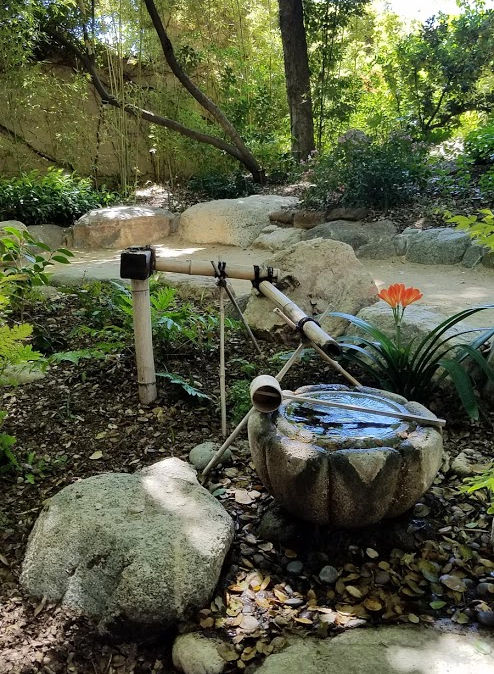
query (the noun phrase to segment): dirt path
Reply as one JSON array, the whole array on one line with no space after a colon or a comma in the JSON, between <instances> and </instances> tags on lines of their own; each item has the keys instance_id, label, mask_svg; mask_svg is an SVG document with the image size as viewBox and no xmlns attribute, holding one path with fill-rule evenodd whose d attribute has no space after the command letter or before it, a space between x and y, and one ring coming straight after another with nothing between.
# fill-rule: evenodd
<instances>
[{"instance_id":1,"label":"dirt path","mask_svg":"<svg viewBox=\"0 0 494 674\"><path fill-rule=\"evenodd\" d=\"M423 304L439 308L446 315L479 304L494 303L494 272L483 267L468 269L461 266L432 266L409 263L398 258L390 260L363 260L363 264L369 271L379 288L395 282L400 282L420 288L424 295ZM176 235L169 238L166 245L158 246L158 254L172 258L199 259L223 259L236 264L249 264L262 263L272 255L266 250L246 250L236 247L184 242ZM119 251L101 250L103 251L78 252L70 266L56 265L54 277L57 283L75 283L83 279L119 279ZM171 281L201 285L212 284L214 280L201 277L187 277L175 274L165 274ZM250 282L233 280L233 285L237 293L247 293L250 288ZM489 316L484 313L482 318L483 324L487 318L494 323L494 309Z\"/></svg>"}]
</instances>

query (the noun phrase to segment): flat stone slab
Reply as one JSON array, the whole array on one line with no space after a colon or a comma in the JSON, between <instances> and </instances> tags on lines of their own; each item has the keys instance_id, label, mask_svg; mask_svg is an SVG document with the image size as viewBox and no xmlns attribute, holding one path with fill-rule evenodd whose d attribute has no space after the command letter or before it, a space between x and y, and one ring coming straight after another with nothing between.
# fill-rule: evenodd
<instances>
[{"instance_id":1,"label":"flat stone slab","mask_svg":"<svg viewBox=\"0 0 494 674\"><path fill-rule=\"evenodd\" d=\"M494 639L492 635L461 632L443 632L429 628L404 625L376 628L355 629L331 639L318 640L310 639L299 640L280 653L268 656L262 666L255 670L257 674L330 674L340 672L344 674L491 674L494 670Z\"/></svg>"}]
</instances>

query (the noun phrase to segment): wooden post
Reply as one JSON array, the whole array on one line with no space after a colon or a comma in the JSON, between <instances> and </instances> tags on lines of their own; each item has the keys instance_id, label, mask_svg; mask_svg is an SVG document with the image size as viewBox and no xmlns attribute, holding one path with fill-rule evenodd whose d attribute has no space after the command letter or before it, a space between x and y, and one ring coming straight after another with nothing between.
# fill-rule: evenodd
<instances>
[{"instance_id":1,"label":"wooden post","mask_svg":"<svg viewBox=\"0 0 494 674\"><path fill-rule=\"evenodd\" d=\"M136 361L138 378L138 389L139 399L142 404L147 405L155 401L157 397L156 378L153 351L149 279L141 280L131 279L131 287L133 303L133 318L135 342Z\"/></svg>"}]
</instances>

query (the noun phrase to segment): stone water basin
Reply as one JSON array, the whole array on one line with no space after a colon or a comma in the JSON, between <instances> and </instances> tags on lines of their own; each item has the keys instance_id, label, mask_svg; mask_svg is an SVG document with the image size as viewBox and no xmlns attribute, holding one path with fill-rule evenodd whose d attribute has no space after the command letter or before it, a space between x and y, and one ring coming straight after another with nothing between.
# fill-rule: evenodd
<instances>
[{"instance_id":1,"label":"stone water basin","mask_svg":"<svg viewBox=\"0 0 494 674\"><path fill-rule=\"evenodd\" d=\"M284 508L299 518L316 523L347 527L360 527L400 515L415 504L430 486L441 465L443 449L441 429L387 416L386 412L401 412L436 418L429 410L420 404L388 392L366 387L355 389L339 385L315 385L298 388L296 395L348 403L379 410L382 414L376 415L285 400L276 412L267 414L256 411L250 415L248 428L250 448L256 470L265 486Z\"/></svg>"}]
</instances>

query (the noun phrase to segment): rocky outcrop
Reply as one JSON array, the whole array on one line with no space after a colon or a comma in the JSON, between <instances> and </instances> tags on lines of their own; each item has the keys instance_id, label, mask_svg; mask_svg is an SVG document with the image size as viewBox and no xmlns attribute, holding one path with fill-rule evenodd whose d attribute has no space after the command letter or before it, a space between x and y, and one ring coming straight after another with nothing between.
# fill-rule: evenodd
<instances>
[{"instance_id":1,"label":"rocky outcrop","mask_svg":"<svg viewBox=\"0 0 494 674\"><path fill-rule=\"evenodd\" d=\"M376 301L377 289L370 275L356 257L351 247L345 243L331 240L315 239L295 244L269 259L266 264L280 269L280 276L277 284L281 291L287 295L311 317L320 314L329 309L352 313L356 313L362 308ZM274 336L276 333L289 331L281 319L273 313L273 305L269 300L253 291L245 311L245 317L252 328L261 334ZM325 317L322 321L322 327L334 336L342 333L346 324L341 318Z\"/></svg>"},{"instance_id":2,"label":"rocky outcrop","mask_svg":"<svg viewBox=\"0 0 494 674\"><path fill-rule=\"evenodd\" d=\"M444 227L424 230L413 228L407 228L397 239L398 254L405 255L407 261L422 264L442 264L446 265L460 263L472 241L466 232Z\"/></svg>"},{"instance_id":3,"label":"rocky outcrop","mask_svg":"<svg viewBox=\"0 0 494 674\"><path fill-rule=\"evenodd\" d=\"M270 226L263 231L252 244L252 248L257 248L270 250L274 252L285 249L292 245L301 241L306 236L302 229L284 228Z\"/></svg>"},{"instance_id":4,"label":"rocky outcrop","mask_svg":"<svg viewBox=\"0 0 494 674\"><path fill-rule=\"evenodd\" d=\"M270 224L270 214L277 210L293 208L299 202L297 198L272 195L254 195L246 198L217 200L197 204L187 209L182 213L180 221L179 232L185 240L198 243L219 243L225 245L244 247L250 246L264 228Z\"/></svg>"},{"instance_id":5,"label":"rocky outcrop","mask_svg":"<svg viewBox=\"0 0 494 674\"><path fill-rule=\"evenodd\" d=\"M233 539L233 523L223 507L198 482L193 467L176 458L167 458L134 474L107 473L91 477L70 485L50 499L40 515L31 534L22 570L21 582L30 594L64 604L96 620L101 631L106 631L124 624L169 626L181 619L189 612L203 607L214 591L225 556Z\"/></svg>"},{"instance_id":6,"label":"rocky outcrop","mask_svg":"<svg viewBox=\"0 0 494 674\"><path fill-rule=\"evenodd\" d=\"M307 240L318 238L331 239L341 241L350 245L356 253L357 257L366 258L383 259L395 256L396 252L394 242L394 238L397 232L397 227L392 221L387 220L365 223L337 220L333 222L326 222L313 228L306 236Z\"/></svg>"},{"instance_id":7,"label":"rocky outcrop","mask_svg":"<svg viewBox=\"0 0 494 674\"><path fill-rule=\"evenodd\" d=\"M72 240L68 243L75 248L83 250L106 249L120 249L136 245L143 245L160 242L168 237L170 229L175 217L172 213L164 209L140 206L115 206L115 207L96 209L88 212L75 223L72 229Z\"/></svg>"}]
</instances>

